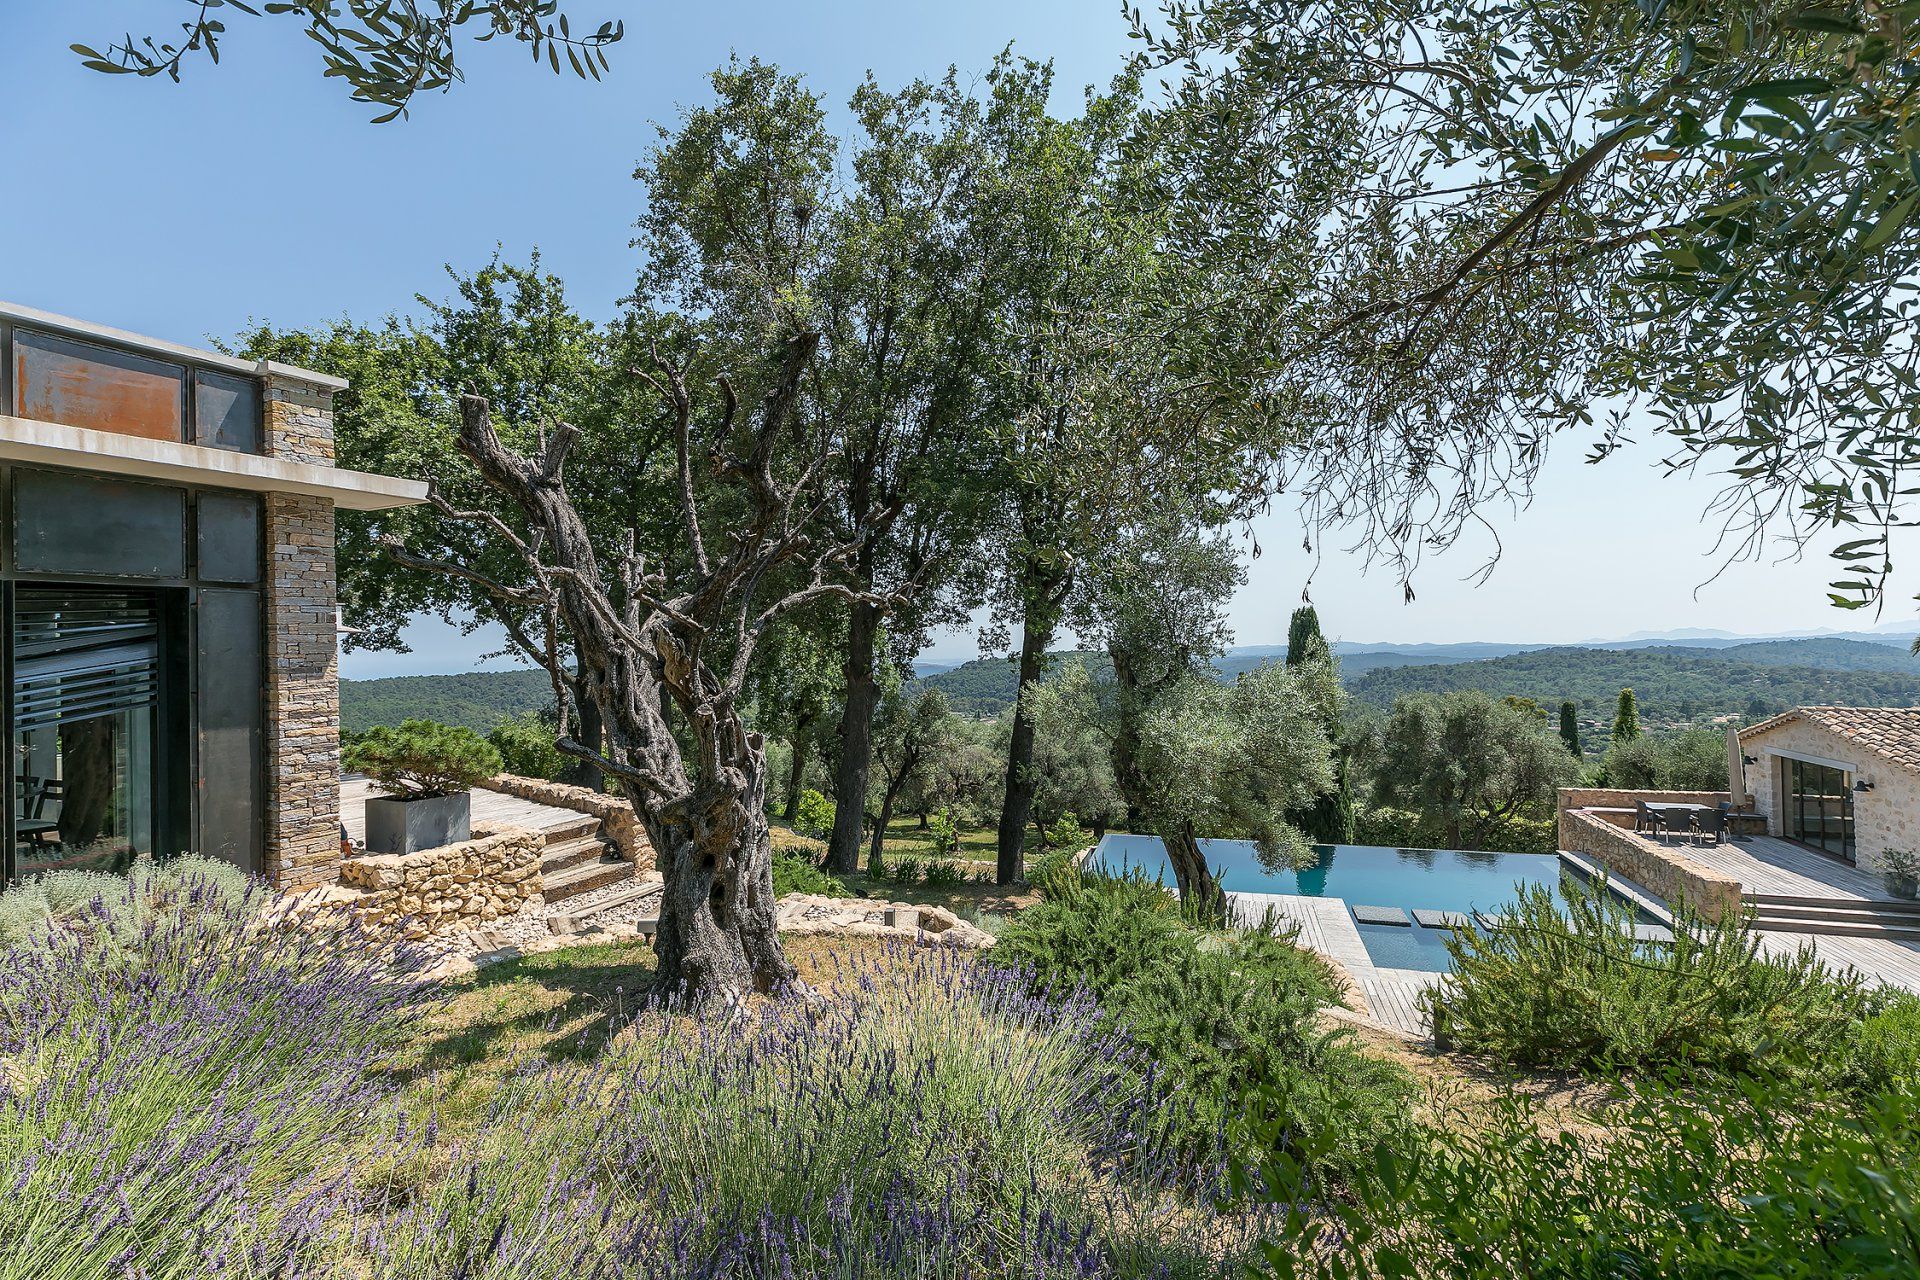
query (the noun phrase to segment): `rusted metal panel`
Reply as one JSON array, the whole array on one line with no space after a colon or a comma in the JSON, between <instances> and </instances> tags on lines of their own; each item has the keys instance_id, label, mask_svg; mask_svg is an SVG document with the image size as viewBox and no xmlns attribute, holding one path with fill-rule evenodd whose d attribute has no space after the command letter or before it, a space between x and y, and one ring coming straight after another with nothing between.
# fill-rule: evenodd
<instances>
[{"instance_id":1,"label":"rusted metal panel","mask_svg":"<svg viewBox=\"0 0 1920 1280\"><path fill-rule=\"evenodd\" d=\"M195 373L194 413L195 421L194 443L201 446L256 453L261 449L262 396L259 383L253 379L200 370Z\"/></svg>"},{"instance_id":2,"label":"rusted metal panel","mask_svg":"<svg viewBox=\"0 0 1920 1280\"><path fill-rule=\"evenodd\" d=\"M14 336L13 400L15 416L120 434L172 441L183 441L185 370L182 366L63 337L16 329Z\"/></svg>"}]
</instances>

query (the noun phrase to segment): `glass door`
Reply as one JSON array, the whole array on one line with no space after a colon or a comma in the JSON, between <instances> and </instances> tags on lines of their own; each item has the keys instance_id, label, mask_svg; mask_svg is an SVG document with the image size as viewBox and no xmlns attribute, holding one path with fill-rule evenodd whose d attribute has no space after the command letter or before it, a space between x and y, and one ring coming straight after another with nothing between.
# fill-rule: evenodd
<instances>
[{"instance_id":1,"label":"glass door","mask_svg":"<svg viewBox=\"0 0 1920 1280\"><path fill-rule=\"evenodd\" d=\"M160 610L152 592L23 586L16 587L12 632L13 874L19 876L62 867L124 872L138 855L155 853L161 765L156 748L162 678Z\"/></svg>"},{"instance_id":2,"label":"glass door","mask_svg":"<svg viewBox=\"0 0 1920 1280\"><path fill-rule=\"evenodd\" d=\"M1855 860L1852 774L1844 769L1788 758L1784 763L1786 799L1785 818L1788 834L1815 849L1851 863Z\"/></svg>"}]
</instances>

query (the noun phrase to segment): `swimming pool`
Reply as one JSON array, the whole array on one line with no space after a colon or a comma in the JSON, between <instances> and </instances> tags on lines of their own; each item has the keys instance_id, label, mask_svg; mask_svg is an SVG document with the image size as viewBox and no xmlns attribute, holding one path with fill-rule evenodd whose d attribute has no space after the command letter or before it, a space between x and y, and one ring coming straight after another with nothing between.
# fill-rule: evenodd
<instances>
[{"instance_id":1,"label":"swimming pool","mask_svg":"<svg viewBox=\"0 0 1920 1280\"><path fill-rule=\"evenodd\" d=\"M1558 854L1521 854L1357 846L1315 846L1320 858L1315 866L1302 871L1272 871L1261 865L1252 842L1233 840L1201 840L1209 866L1227 891L1342 898L1350 904L1466 912L1498 908L1514 901L1516 883L1557 885L1562 877ZM1174 876L1158 837L1115 833L1104 837L1092 858L1112 870L1131 865L1173 884Z\"/></svg>"},{"instance_id":2,"label":"swimming pool","mask_svg":"<svg viewBox=\"0 0 1920 1280\"><path fill-rule=\"evenodd\" d=\"M1251 841L1201 840L1210 867L1226 891L1338 898L1353 906L1392 907L1467 913L1497 911L1515 901L1519 886L1539 884L1557 888L1566 873L1558 854L1526 854L1357 846L1315 846L1319 859L1313 867L1297 871L1273 871L1262 865ZM1445 972L1452 968L1444 943L1446 932L1411 923L1402 926L1355 923L1375 966ZM1111 870L1135 867L1172 885L1175 878L1160 840L1153 836L1115 833L1105 836L1089 861Z\"/></svg>"}]
</instances>

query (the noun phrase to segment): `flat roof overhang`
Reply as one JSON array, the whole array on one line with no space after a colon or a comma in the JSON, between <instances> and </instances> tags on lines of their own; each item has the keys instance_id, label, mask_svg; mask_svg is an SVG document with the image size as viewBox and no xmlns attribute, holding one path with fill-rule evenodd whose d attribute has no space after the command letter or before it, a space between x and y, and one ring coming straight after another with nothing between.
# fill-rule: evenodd
<instances>
[{"instance_id":1,"label":"flat roof overhang","mask_svg":"<svg viewBox=\"0 0 1920 1280\"><path fill-rule=\"evenodd\" d=\"M0 462L57 467L133 479L325 498L341 510L375 511L415 505L427 500L425 482L167 441L118 434L0 415Z\"/></svg>"}]
</instances>

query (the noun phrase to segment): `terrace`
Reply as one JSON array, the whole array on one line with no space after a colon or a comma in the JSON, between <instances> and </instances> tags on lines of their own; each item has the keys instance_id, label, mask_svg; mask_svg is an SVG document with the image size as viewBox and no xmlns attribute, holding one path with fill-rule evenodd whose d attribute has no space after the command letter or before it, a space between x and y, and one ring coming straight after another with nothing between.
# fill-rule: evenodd
<instances>
[{"instance_id":1,"label":"terrace","mask_svg":"<svg viewBox=\"0 0 1920 1280\"><path fill-rule=\"evenodd\" d=\"M1684 902L1712 917L1732 909L1747 912L1764 950L1781 955L1811 945L1823 960L1911 990L1920 990L1920 904L1891 895L1879 877L1795 841L1754 831L1764 818L1737 825L1731 839L1717 842L1683 834L1635 832L1632 801L1719 803L1727 793L1597 792L1587 788L1561 791L1559 844L1568 855L1593 862L1613 878L1671 905Z\"/></svg>"}]
</instances>

